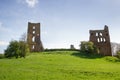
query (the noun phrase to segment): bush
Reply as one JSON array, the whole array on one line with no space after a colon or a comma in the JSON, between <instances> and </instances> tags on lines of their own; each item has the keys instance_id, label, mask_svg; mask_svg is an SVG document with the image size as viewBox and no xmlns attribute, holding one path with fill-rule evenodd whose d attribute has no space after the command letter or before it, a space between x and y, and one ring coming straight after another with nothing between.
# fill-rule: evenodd
<instances>
[{"instance_id":1,"label":"bush","mask_svg":"<svg viewBox=\"0 0 120 80\"><path fill-rule=\"evenodd\" d=\"M117 57L120 58L120 51L117 52Z\"/></svg>"},{"instance_id":2,"label":"bush","mask_svg":"<svg viewBox=\"0 0 120 80\"><path fill-rule=\"evenodd\" d=\"M110 62L119 62L120 60L116 57L106 56L108 57L105 57L106 60Z\"/></svg>"},{"instance_id":3,"label":"bush","mask_svg":"<svg viewBox=\"0 0 120 80\"><path fill-rule=\"evenodd\" d=\"M98 48L92 43L94 42L90 42L82 41L80 47L81 45L81 51L87 53L97 53L98 55L99 51Z\"/></svg>"},{"instance_id":4,"label":"bush","mask_svg":"<svg viewBox=\"0 0 120 80\"><path fill-rule=\"evenodd\" d=\"M4 58L4 54L0 54L0 59Z\"/></svg>"},{"instance_id":5,"label":"bush","mask_svg":"<svg viewBox=\"0 0 120 80\"><path fill-rule=\"evenodd\" d=\"M67 49L61 48L63 49L46 49L43 51L80 51L77 49Z\"/></svg>"},{"instance_id":6,"label":"bush","mask_svg":"<svg viewBox=\"0 0 120 80\"><path fill-rule=\"evenodd\" d=\"M29 49L27 45L24 41L11 41L9 45L5 51L5 56L6 58L17 57L15 58L21 57L25 57L27 52L29 51Z\"/></svg>"},{"instance_id":7,"label":"bush","mask_svg":"<svg viewBox=\"0 0 120 80\"><path fill-rule=\"evenodd\" d=\"M10 58L14 56L17 58L18 58L19 50L19 45L18 41L11 41L9 45L5 51L5 57Z\"/></svg>"},{"instance_id":8,"label":"bush","mask_svg":"<svg viewBox=\"0 0 120 80\"><path fill-rule=\"evenodd\" d=\"M29 51L29 49L27 43L23 42L25 41L20 41L19 44L20 48L19 46L20 51L19 54L20 57L24 57L24 59L26 55Z\"/></svg>"}]
</instances>

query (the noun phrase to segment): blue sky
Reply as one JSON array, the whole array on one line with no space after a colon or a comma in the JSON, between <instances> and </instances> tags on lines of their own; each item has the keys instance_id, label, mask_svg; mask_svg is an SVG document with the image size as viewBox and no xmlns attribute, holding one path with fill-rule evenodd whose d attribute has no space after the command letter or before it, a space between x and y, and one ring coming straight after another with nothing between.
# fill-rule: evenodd
<instances>
[{"instance_id":1,"label":"blue sky","mask_svg":"<svg viewBox=\"0 0 120 80\"><path fill-rule=\"evenodd\" d=\"M105 24L109 26L111 42L115 42L120 43L120 39L119 35L120 29L120 0L0 0L0 53L4 51L11 40L19 40L19 39L23 33L27 32L27 28L28 22L38 23L39 21L41 24L41 39L45 48L69 48L71 44L74 44L76 48L79 48L80 41L88 41L89 39L89 30L92 29L103 29Z\"/></svg>"}]
</instances>

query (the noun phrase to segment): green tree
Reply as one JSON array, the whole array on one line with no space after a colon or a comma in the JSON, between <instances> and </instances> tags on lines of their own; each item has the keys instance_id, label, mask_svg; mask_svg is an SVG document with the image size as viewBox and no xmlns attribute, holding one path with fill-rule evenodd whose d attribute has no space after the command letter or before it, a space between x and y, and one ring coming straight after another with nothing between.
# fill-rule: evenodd
<instances>
[{"instance_id":1,"label":"green tree","mask_svg":"<svg viewBox=\"0 0 120 80\"><path fill-rule=\"evenodd\" d=\"M9 58L14 57L18 58L19 57L24 57L24 59L26 55L29 51L29 50L26 39L26 33L24 33L21 37L19 41L17 41L15 40L10 42L6 50L5 51L5 57Z\"/></svg>"},{"instance_id":2,"label":"green tree","mask_svg":"<svg viewBox=\"0 0 120 80\"><path fill-rule=\"evenodd\" d=\"M20 50L19 49L19 42L17 41L11 41L6 50L5 51L5 57L10 58L14 56L17 58L18 58Z\"/></svg>"},{"instance_id":3,"label":"green tree","mask_svg":"<svg viewBox=\"0 0 120 80\"><path fill-rule=\"evenodd\" d=\"M23 41L19 41L19 47L20 45L19 50L20 50L19 55L20 57L24 57L24 59L26 55L29 51L29 49L27 43Z\"/></svg>"},{"instance_id":4,"label":"green tree","mask_svg":"<svg viewBox=\"0 0 120 80\"><path fill-rule=\"evenodd\" d=\"M81 45L81 51L87 53L99 53L99 51L97 47L95 46L93 42L90 42L82 41L80 47Z\"/></svg>"},{"instance_id":5,"label":"green tree","mask_svg":"<svg viewBox=\"0 0 120 80\"><path fill-rule=\"evenodd\" d=\"M20 45L20 49L21 51L19 55L21 56L19 57L24 57L24 59L27 54L28 52L29 54L29 48L27 42L27 38L26 33L23 33L21 36L19 43Z\"/></svg>"},{"instance_id":6,"label":"green tree","mask_svg":"<svg viewBox=\"0 0 120 80\"><path fill-rule=\"evenodd\" d=\"M16 58L20 57L24 57L24 59L26 55L29 51L29 49L27 43L23 41L11 41L6 50L5 51L5 57L7 58L16 57Z\"/></svg>"}]
</instances>

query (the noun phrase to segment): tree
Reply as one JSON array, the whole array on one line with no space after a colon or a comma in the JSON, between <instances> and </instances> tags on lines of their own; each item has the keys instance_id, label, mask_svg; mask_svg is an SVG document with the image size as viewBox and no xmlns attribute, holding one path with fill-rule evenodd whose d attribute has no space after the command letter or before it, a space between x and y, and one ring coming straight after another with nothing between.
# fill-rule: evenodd
<instances>
[{"instance_id":1,"label":"tree","mask_svg":"<svg viewBox=\"0 0 120 80\"><path fill-rule=\"evenodd\" d=\"M27 37L26 33L23 33L20 38L20 41L27 42Z\"/></svg>"},{"instance_id":2,"label":"tree","mask_svg":"<svg viewBox=\"0 0 120 80\"><path fill-rule=\"evenodd\" d=\"M24 57L24 59L26 55L29 51L29 50L26 40L25 34L24 33L21 37L20 41L16 41L16 40L10 42L10 43L5 51L5 57L9 58L14 57L18 58L19 57Z\"/></svg>"},{"instance_id":3,"label":"tree","mask_svg":"<svg viewBox=\"0 0 120 80\"><path fill-rule=\"evenodd\" d=\"M26 33L23 33L21 36L19 43L21 52L20 51L20 55L19 53L20 57L25 57L28 52L29 52L29 48L27 42L27 38Z\"/></svg>"},{"instance_id":4,"label":"tree","mask_svg":"<svg viewBox=\"0 0 120 80\"><path fill-rule=\"evenodd\" d=\"M5 51L5 57L10 58L14 56L17 58L18 58L20 50L19 49L19 42L17 41L11 41L6 50Z\"/></svg>"},{"instance_id":5,"label":"tree","mask_svg":"<svg viewBox=\"0 0 120 80\"><path fill-rule=\"evenodd\" d=\"M90 42L82 41L80 47L81 45L81 51L87 53L99 53L99 51L97 47L95 46L93 42Z\"/></svg>"},{"instance_id":6,"label":"tree","mask_svg":"<svg viewBox=\"0 0 120 80\"><path fill-rule=\"evenodd\" d=\"M20 57L24 57L24 59L26 55L29 51L29 49L27 43L23 41L19 41L19 48L20 50L19 55Z\"/></svg>"}]
</instances>

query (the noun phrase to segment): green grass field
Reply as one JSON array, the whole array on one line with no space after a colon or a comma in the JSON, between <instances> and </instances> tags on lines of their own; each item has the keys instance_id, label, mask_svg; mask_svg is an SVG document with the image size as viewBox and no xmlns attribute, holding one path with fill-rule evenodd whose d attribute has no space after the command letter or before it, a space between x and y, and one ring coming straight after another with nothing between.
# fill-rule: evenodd
<instances>
[{"instance_id":1,"label":"green grass field","mask_svg":"<svg viewBox=\"0 0 120 80\"><path fill-rule=\"evenodd\" d=\"M120 63L118 59L114 57L104 57L96 55L88 55L80 53L76 51L54 51L52 52L32 53L24 59L25 58L11 59L0 59L0 80L120 80Z\"/></svg>"}]
</instances>

